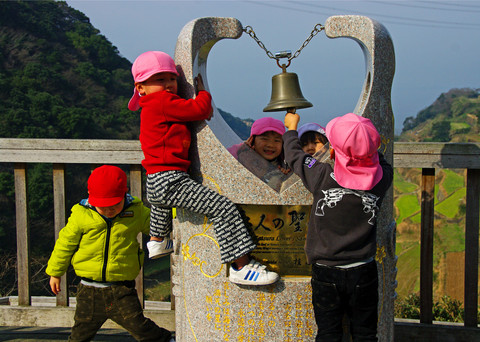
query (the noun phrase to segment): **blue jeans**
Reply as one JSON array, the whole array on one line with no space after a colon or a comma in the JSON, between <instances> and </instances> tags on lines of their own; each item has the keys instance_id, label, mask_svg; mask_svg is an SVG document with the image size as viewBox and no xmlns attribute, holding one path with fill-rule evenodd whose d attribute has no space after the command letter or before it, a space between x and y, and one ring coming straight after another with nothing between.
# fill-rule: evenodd
<instances>
[{"instance_id":1,"label":"blue jeans","mask_svg":"<svg viewBox=\"0 0 480 342\"><path fill-rule=\"evenodd\" d=\"M342 319L346 313L350 322L350 333L354 341L377 341L377 315L378 293L378 278L376 262L372 262L356 267L344 269L313 264L312 270L312 302L318 331L315 341L341 342L343 334Z\"/></svg>"}]
</instances>

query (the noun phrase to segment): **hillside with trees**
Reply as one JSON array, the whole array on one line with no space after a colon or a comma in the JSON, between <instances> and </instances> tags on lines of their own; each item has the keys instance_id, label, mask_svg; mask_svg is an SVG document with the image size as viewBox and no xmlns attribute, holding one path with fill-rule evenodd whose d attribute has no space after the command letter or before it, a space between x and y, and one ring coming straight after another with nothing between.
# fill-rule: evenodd
<instances>
[{"instance_id":1,"label":"hillside with trees","mask_svg":"<svg viewBox=\"0 0 480 342\"><path fill-rule=\"evenodd\" d=\"M2 1L0 8L0 109L0 138L110 139L138 140L140 118L139 113L128 111L127 104L133 92L133 80L131 74L131 62L120 55L116 47L94 27L83 13L72 8L62 1ZM32 291L34 295L45 294L45 276L42 269L54 245L52 169L51 165L28 164L28 195L29 221L32 244L32 274L39 277ZM16 243L14 182L12 165L0 165L0 202L2 206L0 224L0 297L9 294L15 283L15 263ZM67 188L67 209L87 195L85 185L90 169L84 165L68 165L66 170ZM220 110L222 116L243 139L248 137L252 120L244 120Z\"/></svg>"},{"instance_id":2,"label":"hillside with trees","mask_svg":"<svg viewBox=\"0 0 480 342\"><path fill-rule=\"evenodd\" d=\"M70 7L64 2L42 1L7 1L0 6L0 100L2 110L0 114L0 137L42 138L135 139L138 135L139 118L128 110L125 105L132 92L132 81L130 72L131 62L120 56L116 48L90 24L89 19L82 13Z\"/></svg>"},{"instance_id":3,"label":"hillside with trees","mask_svg":"<svg viewBox=\"0 0 480 342\"><path fill-rule=\"evenodd\" d=\"M416 117L409 117L404 121L402 133L397 139L398 141L433 142L480 142L480 127L479 123L480 115L480 89L462 88L464 89L452 89L447 92L440 95L433 104L422 110L418 113Z\"/></svg>"},{"instance_id":4,"label":"hillside with trees","mask_svg":"<svg viewBox=\"0 0 480 342\"><path fill-rule=\"evenodd\" d=\"M137 139L139 130L139 116L127 110L126 104L132 92L132 83L130 71L131 63L120 55L115 47L91 25L88 18L82 13L69 7L65 2L43 1L6 1L0 7L0 121L0 138L34 138ZM31 165L28 175L30 187L29 197L32 237L35 241L44 242L52 240L51 224L52 216L51 165ZM0 176L0 201L5 204L0 221L0 250L10 250L15 248L14 207L14 184L11 169L2 165ZM74 196L85 196L84 178L74 181L68 190ZM50 241L45 248L52 247ZM67 170L71 176L73 170Z\"/></svg>"}]
</instances>

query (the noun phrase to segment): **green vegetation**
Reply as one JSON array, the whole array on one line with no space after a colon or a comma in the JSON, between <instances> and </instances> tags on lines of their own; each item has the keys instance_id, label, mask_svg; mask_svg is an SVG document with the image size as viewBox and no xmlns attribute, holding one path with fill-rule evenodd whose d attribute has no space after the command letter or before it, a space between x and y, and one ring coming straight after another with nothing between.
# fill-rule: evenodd
<instances>
[{"instance_id":1,"label":"green vegetation","mask_svg":"<svg viewBox=\"0 0 480 342\"><path fill-rule=\"evenodd\" d=\"M394 201L394 205L398 211L398 215L396 217L397 224L401 223L404 219L416 213L420 210L420 206L418 202L417 194L409 194L400 196Z\"/></svg>"},{"instance_id":2,"label":"green vegetation","mask_svg":"<svg viewBox=\"0 0 480 342\"><path fill-rule=\"evenodd\" d=\"M445 189L446 193L450 194L456 190L465 186L465 183L463 174L459 174L459 173L449 169L444 169L442 170L446 176L445 180L442 183L443 188Z\"/></svg>"},{"instance_id":3,"label":"green vegetation","mask_svg":"<svg viewBox=\"0 0 480 342\"><path fill-rule=\"evenodd\" d=\"M460 210L459 203L465 199L466 193L466 188L462 188L452 194L446 199L436 205L435 206L435 211L449 218L455 218L458 214Z\"/></svg>"},{"instance_id":4,"label":"green vegetation","mask_svg":"<svg viewBox=\"0 0 480 342\"><path fill-rule=\"evenodd\" d=\"M412 191L410 187L405 186L407 176L412 178L416 177L414 172L420 173L420 170L416 171L401 169L395 169L398 174L395 178L395 196L394 203L396 210L396 219L398 227L396 252L399 257L397 278L399 283L397 291L401 299L419 290L420 230L420 206L419 202L420 190L420 185L415 185L416 189ZM442 259L448 252L462 252L465 248L464 217L464 204L466 192L463 170L451 170L441 169L437 175L435 209L436 216L435 221L434 250L434 277L445 277L439 269L442 265ZM409 192L405 193L398 190L408 188ZM442 293L438 292L436 296L441 297ZM443 278L437 280L441 282Z\"/></svg>"},{"instance_id":5,"label":"green vegetation","mask_svg":"<svg viewBox=\"0 0 480 342\"><path fill-rule=\"evenodd\" d=\"M0 67L1 83L0 102L2 109L0 116L0 137L48 138L134 139L138 137L139 117L128 110L126 104L131 95L132 81L129 69L132 63L120 56L117 50L98 30L91 26L87 17L80 12L71 8L64 2L42 1L10 1L2 3L0 11L0 21L2 25L0 33Z\"/></svg>"},{"instance_id":6,"label":"green vegetation","mask_svg":"<svg viewBox=\"0 0 480 342\"><path fill-rule=\"evenodd\" d=\"M419 211L418 213L411 217L410 220L412 223L416 224L420 224L421 222L421 214Z\"/></svg>"},{"instance_id":7,"label":"green vegetation","mask_svg":"<svg viewBox=\"0 0 480 342\"><path fill-rule=\"evenodd\" d=\"M416 117L409 117L405 119L403 126L402 134L398 137L398 141L427 141L446 142L450 141L459 142L476 142L480 141L479 130L480 106L480 96L479 89L452 89L446 93L441 94L433 104L418 113Z\"/></svg>"},{"instance_id":8,"label":"green vegetation","mask_svg":"<svg viewBox=\"0 0 480 342\"><path fill-rule=\"evenodd\" d=\"M145 296L146 300L163 301L170 301L171 299L170 263L170 257L164 257L154 260L146 259L144 267Z\"/></svg>"},{"instance_id":9,"label":"green vegetation","mask_svg":"<svg viewBox=\"0 0 480 342\"><path fill-rule=\"evenodd\" d=\"M460 301L453 299L448 296L442 296L439 300L434 302L433 309L433 321L442 321L463 323L464 319L464 310ZM402 299L395 302L395 317L401 318L418 319L420 318L420 298L415 292Z\"/></svg>"},{"instance_id":10,"label":"green vegetation","mask_svg":"<svg viewBox=\"0 0 480 342\"><path fill-rule=\"evenodd\" d=\"M394 171L394 187L397 192L404 194L411 193L415 191L418 187L418 185L410 182L406 180L405 179L398 171L396 168Z\"/></svg>"},{"instance_id":11,"label":"green vegetation","mask_svg":"<svg viewBox=\"0 0 480 342\"><path fill-rule=\"evenodd\" d=\"M405 296L413 292L419 291L420 262L420 245L417 241L413 243L398 243L396 244L404 247L398 248L402 250L401 254L397 252L398 257L397 268L398 268L397 279L402 281L398 283L397 292L400 297Z\"/></svg>"},{"instance_id":12,"label":"green vegetation","mask_svg":"<svg viewBox=\"0 0 480 342\"><path fill-rule=\"evenodd\" d=\"M465 235L463 221L462 225L456 224L445 225L439 226L437 230L435 242L437 246L437 255L442 256L447 252L463 252L465 249Z\"/></svg>"},{"instance_id":13,"label":"green vegetation","mask_svg":"<svg viewBox=\"0 0 480 342\"><path fill-rule=\"evenodd\" d=\"M470 131L471 127L472 126L467 123L463 122L452 122L450 126L451 129L454 134L459 134Z\"/></svg>"}]
</instances>

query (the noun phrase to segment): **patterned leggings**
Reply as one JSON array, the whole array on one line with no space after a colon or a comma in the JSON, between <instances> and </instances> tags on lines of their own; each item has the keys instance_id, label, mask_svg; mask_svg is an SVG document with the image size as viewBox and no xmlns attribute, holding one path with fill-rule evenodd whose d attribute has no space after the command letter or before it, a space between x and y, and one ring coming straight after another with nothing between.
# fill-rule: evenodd
<instances>
[{"instance_id":1,"label":"patterned leggings","mask_svg":"<svg viewBox=\"0 0 480 342\"><path fill-rule=\"evenodd\" d=\"M172 207L182 208L205 215L213 224L215 234L219 244L222 263L231 262L252 251L256 247L248 231L236 206L227 198L193 180L185 171L168 171L147 175L147 198L151 205L150 235L156 237L164 237L172 231Z\"/></svg>"}]
</instances>

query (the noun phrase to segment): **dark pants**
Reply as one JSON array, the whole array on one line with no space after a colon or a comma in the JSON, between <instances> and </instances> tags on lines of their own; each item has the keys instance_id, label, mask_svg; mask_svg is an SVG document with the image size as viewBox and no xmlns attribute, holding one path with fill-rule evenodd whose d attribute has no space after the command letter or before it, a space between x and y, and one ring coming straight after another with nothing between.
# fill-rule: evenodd
<instances>
[{"instance_id":1,"label":"dark pants","mask_svg":"<svg viewBox=\"0 0 480 342\"><path fill-rule=\"evenodd\" d=\"M373 261L357 267L344 269L318 265L314 264L312 268L312 301L318 332L315 341L341 342L343 333L342 322L345 313L348 317L350 322L350 333L354 341L377 341L377 315L378 293L378 279L376 262Z\"/></svg>"},{"instance_id":2,"label":"dark pants","mask_svg":"<svg viewBox=\"0 0 480 342\"><path fill-rule=\"evenodd\" d=\"M105 321L109 318L124 328L138 341L151 341L166 342L170 341L171 333L167 330L159 327L152 321L144 316L135 288L131 288L123 285L114 285L104 288L98 288L90 286L86 286L80 283L78 286L76 311L75 314L75 323L68 341L88 341L92 340Z\"/></svg>"}]
</instances>

